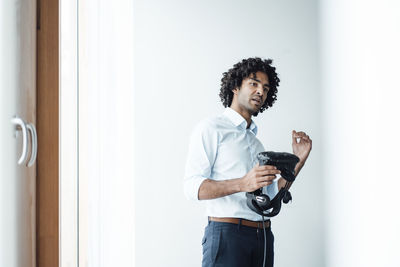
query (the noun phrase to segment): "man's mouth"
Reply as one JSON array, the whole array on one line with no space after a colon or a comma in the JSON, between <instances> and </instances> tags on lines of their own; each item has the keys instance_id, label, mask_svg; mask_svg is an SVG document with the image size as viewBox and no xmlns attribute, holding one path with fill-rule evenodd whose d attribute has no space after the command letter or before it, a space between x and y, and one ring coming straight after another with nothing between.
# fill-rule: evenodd
<instances>
[{"instance_id":1,"label":"man's mouth","mask_svg":"<svg viewBox=\"0 0 400 267\"><path fill-rule=\"evenodd\" d=\"M252 102L253 102L258 106L262 105L261 104L261 99L257 98L253 98L252 100L251 98Z\"/></svg>"}]
</instances>

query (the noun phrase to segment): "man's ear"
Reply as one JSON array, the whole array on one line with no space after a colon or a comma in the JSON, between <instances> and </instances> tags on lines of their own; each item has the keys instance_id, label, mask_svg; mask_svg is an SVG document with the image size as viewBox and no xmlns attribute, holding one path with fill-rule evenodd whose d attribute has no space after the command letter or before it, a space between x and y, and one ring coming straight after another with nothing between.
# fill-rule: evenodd
<instances>
[{"instance_id":1,"label":"man's ear","mask_svg":"<svg viewBox=\"0 0 400 267\"><path fill-rule=\"evenodd\" d=\"M233 94L237 95L237 94L240 89L237 87L236 88L232 90Z\"/></svg>"}]
</instances>

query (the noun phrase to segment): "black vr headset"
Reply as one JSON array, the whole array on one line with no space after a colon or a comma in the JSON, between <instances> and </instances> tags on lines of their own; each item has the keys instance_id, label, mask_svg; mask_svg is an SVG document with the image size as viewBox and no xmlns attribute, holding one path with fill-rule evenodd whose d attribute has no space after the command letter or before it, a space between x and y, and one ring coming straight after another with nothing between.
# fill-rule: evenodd
<instances>
[{"instance_id":1,"label":"black vr headset","mask_svg":"<svg viewBox=\"0 0 400 267\"><path fill-rule=\"evenodd\" d=\"M247 204L250 209L263 216L270 217L274 217L279 213L281 209L282 201L286 204L293 199L288 189L290 185L295 179L294 169L296 165L299 161L298 157L292 154L283 152L275 152L269 151L267 152L260 152L257 156L260 166L265 165L272 165L282 172L280 174L286 181L285 185L271 201L268 195L262 193L262 188L258 189L255 191L246 194L247 200Z\"/></svg>"}]
</instances>

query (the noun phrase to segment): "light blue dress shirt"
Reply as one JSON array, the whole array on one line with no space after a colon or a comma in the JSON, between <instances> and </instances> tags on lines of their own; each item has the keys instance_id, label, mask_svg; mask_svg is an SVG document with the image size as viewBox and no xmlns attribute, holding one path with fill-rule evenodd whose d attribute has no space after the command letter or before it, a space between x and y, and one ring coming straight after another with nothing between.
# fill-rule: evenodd
<instances>
[{"instance_id":1,"label":"light blue dress shirt","mask_svg":"<svg viewBox=\"0 0 400 267\"><path fill-rule=\"evenodd\" d=\"M260 152L266 151L260 141L256 138L257 128L253 120L249 128L246 129L247 123L245 119L238 113L230 108L226 108L222 114L202 121L196 126L192 134L190 141L184 179L184 192L187 198L193 200L198 201L198 192L201 184L206 178L218 181L244 177L243 176L247 173L256 165L257 161L256 155ZM241 192L210 200L200 200L206 204L206 215L216 217L233 217L256 221L262 220L262 217L247 207L245 192ZM271 199L277 194L278 190L277 179L272 184L263 188L263 192L269 195Z\"/></svg>"}]
</instances>

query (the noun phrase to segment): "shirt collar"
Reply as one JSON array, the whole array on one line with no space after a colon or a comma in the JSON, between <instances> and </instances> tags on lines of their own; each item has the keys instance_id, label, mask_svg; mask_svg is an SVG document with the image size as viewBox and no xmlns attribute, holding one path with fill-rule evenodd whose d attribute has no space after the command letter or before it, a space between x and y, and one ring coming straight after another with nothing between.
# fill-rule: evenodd
<instances>
[{"instance_id":1,"label":"shirt collar","mask_svg":"<svg viewBox=\"0 0 400 267\"><path fill-rule=\"evenodd\" d=\"M231 108L229 107L227 107L224 112L224 114L236 127L239 126L243 129L245 130L247 126L247 121L237 112ZM254 122L252 119L252 121L249 128L256 136L258 129L258 127Z\"/></svg>"}]
</instances>

